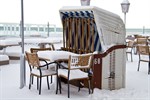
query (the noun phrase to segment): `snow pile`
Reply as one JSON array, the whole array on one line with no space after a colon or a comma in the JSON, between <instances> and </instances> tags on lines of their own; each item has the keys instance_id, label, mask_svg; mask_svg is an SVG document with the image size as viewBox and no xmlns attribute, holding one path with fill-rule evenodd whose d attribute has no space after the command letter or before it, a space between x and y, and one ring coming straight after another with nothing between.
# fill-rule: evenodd
<instances>
[{"instance_id":1,"label":"snow pile","mask_svg":"<svg viewBox=\"0 0 150 100\"><path fill-rule=\"evenodd\" d=\"M148 92L150 91L146 90L142 90L138 89L140 90L136 89L137 90L133 89L126 89L112 90L113 91L107 90L101 90L96 88L95 87L94 92L92 95L93 100L121 100L125 99L132 100L138 99L140 100L144 100L148 99L148 94L149 96Z\"/></svg>"}]
</instances>

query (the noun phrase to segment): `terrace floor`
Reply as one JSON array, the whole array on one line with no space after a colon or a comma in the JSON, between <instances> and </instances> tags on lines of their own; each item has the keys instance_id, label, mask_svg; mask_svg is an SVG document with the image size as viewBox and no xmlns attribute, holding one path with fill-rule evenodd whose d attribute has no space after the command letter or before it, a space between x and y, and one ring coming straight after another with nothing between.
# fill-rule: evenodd
<instances>
[{"instance_id":1,"label":"terrace floor","mask_svg":"<svg viewBox=\"0 0 150 100\"><path fill-rule=\"evenodd\" d=\"M138 57L137 55L133 55L133 62L130 61L130 60L126 62L126 88L117 90L109 91L111 90L104 90L94 89L94 93L89 95L88 93L88 89L86 88L82 88L80 92L78 92L78 88L74 86L71 85L70 91L71 97L70 99L73 100L79 99L82 100L127 100L125 99L132 100L149 100L150 96L150 75L147 74L148 66L147 68L147 63L141 63L141 67L139 72L137 71ZM26 86L22 89L18 88L20 87L20 64L19 60L10 60L10 64L6 65L0 66L0 100L64 100L68 99L67 96L67 85L63 83L62 84L62 94L55 94L55 87L56 87L55 83L55 79L54 78L54 83L51 84L50 87L52 89L48 90L47 88L46 79L43 79L42 84L42 91L41 95L38 95L38 91L36 89L36 79L33 86L32 84L31 90L28 89L29 77L29 70L27 66L26 73Z\"/></svg>"}]
</instances>

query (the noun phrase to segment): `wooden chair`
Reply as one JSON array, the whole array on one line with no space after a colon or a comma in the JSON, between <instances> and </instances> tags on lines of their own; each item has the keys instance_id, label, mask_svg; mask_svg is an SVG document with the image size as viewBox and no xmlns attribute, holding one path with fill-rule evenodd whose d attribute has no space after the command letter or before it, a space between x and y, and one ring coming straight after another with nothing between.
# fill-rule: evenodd
<instances>
[{"instance_id":1,"label":"wooden chair","mask_svg":"<svg viewBox=\"0 0 150 100\"><path fill-rule=\"evenodd\" d=\"M138 70L139 72L140 65L141 60L143 62L148 62L148 74L150 74L150 50L149 46L137 46L137 51L139 55L139 59L137 72Z\"/></svg>"},{"instance_id":2,"label":"wooden chair","mask_svg":"<svg viewBox=\"0 0 150 100\"><path fill-rule=\"evenodd\" d=\"M51 48L51 50L55 50L55 48L53 44L51 43L39 43L39 46L41 49L46 48Z\"/></svg>"},{"instance_id":3,"label":"wooden chair","mask_svg":"<svg viewBox=\"0 0 150 100\"><path fill-rule=\"evenodd\" d=\"M50 48L30 48L31 53L38 53L36 52L40 51L53 50L54 49L54 45L53 48L49 47ZM46 62L46 64L51 62L50 59L40 58L39 57L40 62L41 60L43 64L43 61L45 64ZM53 82L52 75L51 77L51 84ZM48 67L49 67L49 66L48 65Z\"/></svg>"},{"instance_id":4,"label":"wooden chair","mask_svg":"<svg viewBox=\"0 0 150 100\"><path fill-rule=\"evenodd\" d=\"M135 46L136 47L142 45L144 45L142 46L148 45L148 38L146 37L138 37L137 39L136 37ZM135 53L136 55L137 53L137 49Z\"/></svg>"},{"instance_id":5,"label":"wooden chair","mask_svg":"<svg viewBox=\"0 0 150 100\"><path fill-rule=\"evenodd\" d=\"M148 39L147 37L142 37L144 38L136 38L136 44L139 45L147 45Z\"/></svg>"},{"instance_id":6,"label":"wooden chair","mask_svg":"<svg viewBox=\"0 0 150 100\"><path fill-rule=\"evenodd\" d=\"M43 51L50 50L54 50L51 48L32 48L30 49L31 53L37 53L39 51Z\"/></svg>"},{"instance_id":7,"label":"wooden chair","mask_svg":"<svg viewBox=\"0 0 150 100\"><path fill-rule=\"evenodd\" d=\"M133 58L132 53L134 46L134 41L128 41L127 44L127 48L126 52L127 56L127 61L128 59L128 54L132 55L131 56L131 62L133 62Z\"/></svg>"},{"instance_id":8,"label":"wooden chair","mask_svg":"<svg viewBox=\"0 0 150 100\"><path fill-rule=\"evenodd\" d=\"M66 79L68 84L68 98L70 98L70 86L69 88L70 81L75 80L79 80L77 81L84 80L88 80L89 94L90 92L91 87L90 85L90 81L91 77L90 79L89 74L92 64L92 61L93 57L91 53L87 54L83 54L74 56L72 55L69 56L69 59L67 64L63 63L61 63L61 66L65 67L63 68L58 69L58 77L57 86L56 95L58 90L58 86L59 84L60 92L61 94L61 88L60 77L62 77ZM84 70L84 71L81 70L85 69ZM85 71L86 68L86 73Z\"/></svg>"},{"instance_id":9,"label":"wooden chair","mask_svg":"<svg viewBox=\"0 0 150 100\"><path fill-rule=\"evenodd\" d=\"M47 77L47 81L48 89L50 89L49 84L49 80L48 76L57 75L57 72L55 71L50 70L46 68L44 68L44 67L49 65L53 63L48 63L43 65L41 64L38 56L36 53L33 53L25 52L27 61L28 61L28 64L30 68L30 77L29 86L29 90L31 87L32 79L34 76L37 77L37 89L39 89L39 96L41 93L41 87L42 77ZM39 78L40 80L40 85L39 82Z\"/></svg>"}]
</instances>

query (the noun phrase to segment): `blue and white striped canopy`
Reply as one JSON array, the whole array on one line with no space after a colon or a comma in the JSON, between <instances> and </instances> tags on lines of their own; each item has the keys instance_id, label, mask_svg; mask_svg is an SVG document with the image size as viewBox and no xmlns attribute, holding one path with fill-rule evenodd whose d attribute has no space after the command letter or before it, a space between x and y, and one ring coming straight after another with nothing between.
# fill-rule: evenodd
<instances>
[{"instance_id":1,"label":"blue and white striped canopy","mask_svg":"<svg viewBox=\"0 0 150 100\"><path fill-rule=\"evenodd\" d=\"M125 27L123 22L121 18L117 15L108 11L101 9L97 7L89 6L80 6L78 7L64 7L59 10L61 18L61 20L65 19L66 18L89 18L94 20L94 37L94 51L101 51L99 52L106 50L108 46L118 44L125 44ZM91 24L92 26L92 23Z\"/></svg>"}]
</instances>

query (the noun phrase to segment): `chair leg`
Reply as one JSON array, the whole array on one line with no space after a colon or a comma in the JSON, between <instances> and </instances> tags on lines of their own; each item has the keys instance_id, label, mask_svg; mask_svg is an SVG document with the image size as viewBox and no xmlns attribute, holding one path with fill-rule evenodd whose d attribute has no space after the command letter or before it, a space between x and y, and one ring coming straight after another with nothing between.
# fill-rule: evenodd
<instances>
[{"instance_id":1,"label":"chair leg","mask_svg":"<svg viewBox=\"0 0 150 100\"><path fill-rule=\"evenodd\" d=\"M49 77L47 75L47 81L48 91L50 89L49 82Z\"/></svg>"},{"instance_id":2,"label":"chair leg","mask_svg":"<svg viewBox=\"0 0 150 100\"><path fill-rule=\"evenodd\" d=\"M59 85L60 95L61 93L61 78L59 76L58 80L59 78Z\"/></svg>"},{"instance_id":3,"label":"chair leg","mask_svg":"<svg viewBox=\"0 0 150 100\"><path fill-rule=\"evenodd\" d=\"M78 81L78 93L80 90L80 81Z\"/></svg>"},{"instance_id":4,"label":"chair leg","mask_svg":"<svg viewBox=\"0 0 150 100\"><path fill-rule=\"evenodd\" d=\"M42 77L40 77L40 83L39 92L39 96L41 93L41 87Z\"/></svg>"},{"instance_id":5,"label":"chair leg","mask_svg":"<svg viewBox=\"0 0 150 100\"><path fill-rule=\"evenodd\" d=\"M38 89L39 86L39 78L37 76L37 91L39 88Z\"/></svg>"},{"instance_id":6,"label":"chair leg","mask_svg":"<svg viewBox=\"0 0 150 100\"><path fill-rule=\"evenodd\" d=\"M132 52L131 55L131 62L133 62Z\"/></svg>"},{"instance_id":7,"label":"chair leg","mask_svg":"<svg viewBox=\"0 0 150 100\"><path fill-rule=\"evenodd\" d=\"M57 75L57 79L56 90L56 95L58 92L58 77Z\"/></svg>"},{"instance_id":8,"label":"chair leg","mask_svg":"<svg viewBox=\"0 0 150 100\"><path fill-rule=\"evenodd\" d=\"M70 91L69 80L68 81L68 98L70 98Z\"/></svg>"},{"instance_id":9,"label":"chair leg","mask_svg":"<svg viewBox=\"0 0 150 100\"><path fill-rule=\"evenodd\" d=\"M51 85L53 81L52 79L52 75L51 77Z\"/></svg>"},{"instance_id":10,"label":"chair leg","mask_svg":"<svg viewBox=\"0 0 150 100\"><path fill-rule=\"evenodd\" d=\"M88 82L89 94L91 94L91 81L89 79Z\"/></svg>"},{"instance_id":11,"label":"chair leg","mask_svg":"<svg viewBox=\"0 0 150 100\"><path fill-rule=\"evenodd\" d=\"M139 71L140 65L140 59L138 63L138 67L137 71Z\"/></svg>"},{"instance_id":12,"label":"chair leg","mask_svg":"<svg viewBox=\"0 0 150 100\"><path fill-rule=\"evenodd\" d=\"M61 82L59 77L57 75L57 84L56 91L56 95L58 92L58 88L59 86L60 95L61 93Z\"/></svg>"},{"instance_id":13,"label":"chair leg","mask_svg":"<svg viewBox=\"0 0 150 100\"><path fill-rule=\"evenodd\" d=\"M32 83L33 85L34 78L32 75Z\"/></svg>"},{"instance_id":14,"label":"chair leg","mask_svg":"<svg viewBox=\"0 0 150 100\"><path fill-rule=\"evenodd\" d=\"M150 74L150 63L149 61L148 68L148 74Z\"/></svg>"},{"instance_id":15,"label":"chair leg","mask_svg":"<svg viewBox=\"0 0 150 100\"><path fill-rule=\"evenodd\" d=\"M32 77L34 76L30 75L29 84L29 89L31 89L31 82L32 84L31 80L32 82Z\"/></svg>"}]
</instances>

